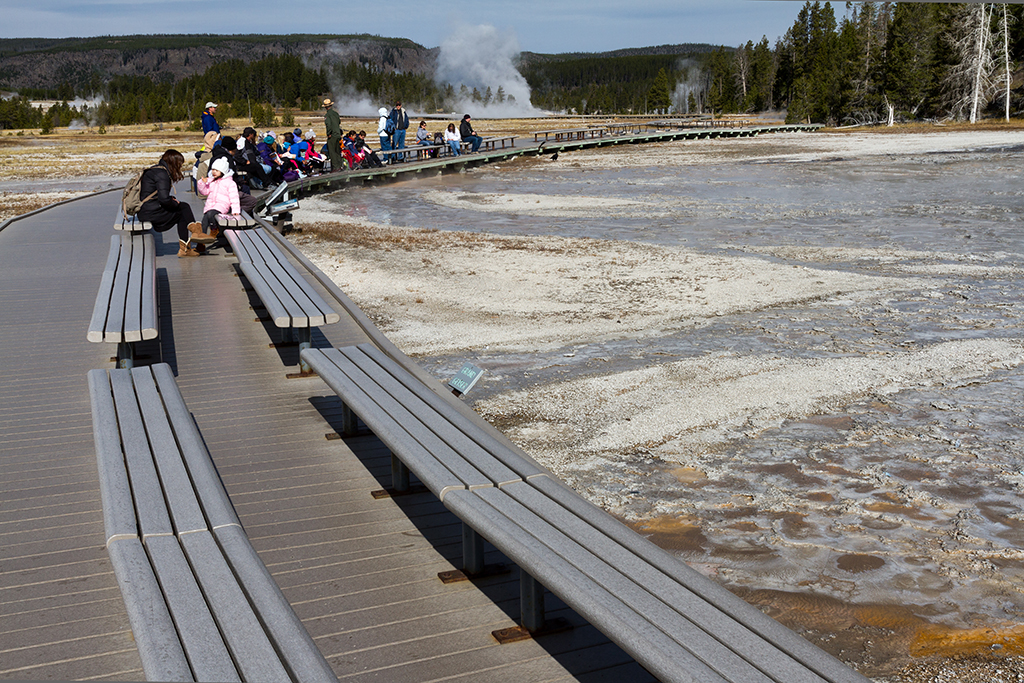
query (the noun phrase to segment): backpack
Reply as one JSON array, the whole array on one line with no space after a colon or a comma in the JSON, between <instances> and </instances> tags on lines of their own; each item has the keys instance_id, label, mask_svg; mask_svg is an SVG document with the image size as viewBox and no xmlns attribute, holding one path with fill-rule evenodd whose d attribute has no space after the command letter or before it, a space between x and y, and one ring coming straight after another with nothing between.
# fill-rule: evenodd
<instances>
[{"instance_id":1,"label":"backpack","mask_svg":"<svg viewBox=\"0 0 1024 683\"><path fill-rule=\"evenodd\" d=\"M391 135L395 133L397 126L396 122L393 118L389 117L386 121L384 130L386 134Z\"/></svg>"},{"instance_id":2,"label":"backpack","mask_svg":"<svg viewBox=\"0 0 1024 683\"><path fill-rule=\"evenodd\" d=\"M125 219L132 219L138 212L144 203L152 199L158 195L156 191L144 199L141 198L141 181L144 173L152 168L160 168L166 171L165 167L157 165L141 171L130 180L123 191L122 202L122 212Z\"/></svg>"}]
</instances>

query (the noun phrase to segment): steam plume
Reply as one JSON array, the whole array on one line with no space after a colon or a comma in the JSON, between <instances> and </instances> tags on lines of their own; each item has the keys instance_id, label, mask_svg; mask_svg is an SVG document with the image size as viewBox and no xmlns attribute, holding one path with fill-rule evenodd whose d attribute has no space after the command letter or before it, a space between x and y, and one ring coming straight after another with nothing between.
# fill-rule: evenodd
<instances>
[{"instance_id":1,"label":"steam plume","mask_svg":"<svg viewBox=\"0 0 1024 683\"><path fill-rule=\"evenodd\" d=\"M457 99L462 85L470 91L475 88L482 94L490 87L494 96L501 87L506 98L504 102L491 102L485 105L468 97L458 98L457 105L461 110L472 111L477 114L498 117L530 116L542 113L530 104L530 89L525 79L514 66L521 50L514 32L500 32L492 25L471 26L456 26L455 30L440 46L435 78L439 85L450 83L455 87Z\"/></svg>"}]
</instances>

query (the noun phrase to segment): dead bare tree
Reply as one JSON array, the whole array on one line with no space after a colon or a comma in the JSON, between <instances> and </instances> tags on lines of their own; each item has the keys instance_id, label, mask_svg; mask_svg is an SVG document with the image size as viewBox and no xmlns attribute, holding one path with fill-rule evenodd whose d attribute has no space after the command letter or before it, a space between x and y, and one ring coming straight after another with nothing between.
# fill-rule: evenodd
<instances>
[{"instance_id":1,"label":"dead bare tree","mask_svg":"<svg viewBox=\"0 0 1024 683\"><path fill-rule=\"evenodd\" d=\"M1001 16L998 31L995 38L995 44L1001 47L1000 61L1003 67L1004 85L1003 93L1005 109L1004 114L1006 122L1010 120L1010 110L1013 60L1011 59L1009 47L1009 28L1013 18L1008 13L1007 4L1003 3L1001 7Z\"/></svg>"},{"instance_id":2,"label":"dead bare tree","mask_svg":"<svg viewBox=\"0 0 1024 683\"><path fill-rule=\"evenodd\" d=\"M745 102L747 95L751 69L751 60L750 49L746 46L740 45L734 54L734 71L736 84L740 89L742 98ZM748 46L752 48L752 45Z\"/></svg>"},{"instance_id":3,"label":"dead bare tree","mask_svg":"<svg viewBox=\"0 0 1024 683\"><path fill-rule=\"evenodd\" d=\"M996 66L992 53L991 14L987 3L967 4L958 12L950 38L950 43L957 60L944 79L945 92L951 115L955 118L961 118L966 114L972 124L977 122L980 111L989 103L993 90L993 77Z\"/></svg>"}]
</instances>

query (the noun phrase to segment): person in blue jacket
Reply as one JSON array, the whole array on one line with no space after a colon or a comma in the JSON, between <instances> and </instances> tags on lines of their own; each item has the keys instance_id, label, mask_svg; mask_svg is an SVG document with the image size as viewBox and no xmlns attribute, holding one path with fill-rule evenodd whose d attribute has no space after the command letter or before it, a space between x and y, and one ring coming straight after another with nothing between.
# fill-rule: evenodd
<instances>
[{"instance_id":1,"label":"person in blue jacket","mask_svg":"<svg viewBox=\"0 0 1024 683\"><path fill-rule=\"evenodd\" d=\"M207 101L206 106L201 118L202 127L204 135L212 131L220 133L220 126L216 120L215 115L217 104Z\"/></svg>"},{"instance_id":2,"label":"person in blue jacket","mask_svg":"<svg viewBox=\"0 0 1024 683\"><path fill-rule=\"evenodd\" d=\"M389 118L394 121L395 126L395 130L392 136L392 141L391 148L394 150L405 149L405 140L406 132L409 126L409 117L399 100L389 114ZM400 162L405 160L405 154L394 155L393 162Z\"/></svg>"}]
</instances>

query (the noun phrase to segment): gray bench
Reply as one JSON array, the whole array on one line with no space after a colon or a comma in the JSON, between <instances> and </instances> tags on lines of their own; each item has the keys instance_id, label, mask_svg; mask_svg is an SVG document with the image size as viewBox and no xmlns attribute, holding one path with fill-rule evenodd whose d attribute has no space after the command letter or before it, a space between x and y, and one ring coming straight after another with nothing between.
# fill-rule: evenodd
<instances>
[{"instance_id":1,"label":"gray bench","mask_svg":"<svg viewBox=\"0 0 1024 683\"><path fill-rule=\"evenodd\" d=\"M500 142L500 149L505 149L507 142L509 147L515 147L515 140L517 136L513 135L507 136L496 136L484 138L481 143L481 148L487 150L497 150Z\"/></svg>"},{"instance_id":2,"label":"gray bench","mask_svg":"<svg viewBox=\"0 0 1024 683\"><path fill-rule=\"evenodd\" d=\"M128 370L92 370L88 376L107 546L147 679L162 681L334 681L338 680L248 541L197 428L179 392L169 366L160 364Z\"/></svg>"},{"instance_id":3,"label":"gray bench","mask_svg":"<svg viewBox=\"0 0 1024 683\"><path fill-rule=\"evenodd\" d=\"M721 681L867 681L853 670L657 547L576 494L513 449L502 443L374 346L362 345L340 349L312 349L302 353L308 363L344 401L343 431L351 432L356 414L392 452L394 487L408 487L407 467L463 522L464 571L471 575L483 568L482 537L487 539L520 568L522 628L529 633L543 633L546 629L542 584L663 681Z\"/></svg>"},{"instance_id":4,"label":"gray bench","mask_svg":"<svg viewBox=\"0 0 1024 683\"><path fill-rule=\"evenodd\" d=\"M117 342L117 362L121 368L130 368L134 364L135 342L154 339L158 336L158 318L155 270L155 242L152 234L124 231L111 236L111 246L97 295L87 334L88 342Z\"/></svg>"},{"instance_id":5,"label":"gray bench","mask_svg":"<svg viewBox=\"0 0 1024 683\"><path fill-rule=\"evenodd\" d=\"M217 220L220 229L235 230L257 227L255 220L243 210L239 215L219 214Z\"/></svg>"},{"instance_id":6,"label":"gray bench","mask_svg":"<svg viewBox=\"0 0 1024 683\"><path fill-rule=\"evenodd\" d=\"M552 139L556 142L591 139L601 137L603 138L607 132L605 127L598 127L596 128L557 129L534 131L534 142L540 142L540 136L543 136L543 143Z\"/></svg>"},{"instance_id":7,"label":"gray bench","mask_svg":"<svg viewBox=\"0 0 1024 683\"><path fill-rule=\"evenodd\" d=\"M225 234L238 261L240 269L261 300L275 326L281 329L286 337L284 343L298 343L300 351L311 346L311 328L339 322L341 316L318 292L291 262L264 227L250 230L225 230ZM301 363L301 373L309 373L309 368Z\"/></svg>"},{"instance_id":8,"label":"gray bench","mask_svg":"<svg viewBox=\"0 0 1024 683\"><path fill-rule=\"evenodd\" d=\"M123 212L119 207L112 227L116 230L138 232L144 231L152 229L152 224L142 220L136 216L126 217Z\"/></svg>"}]
</instances>

